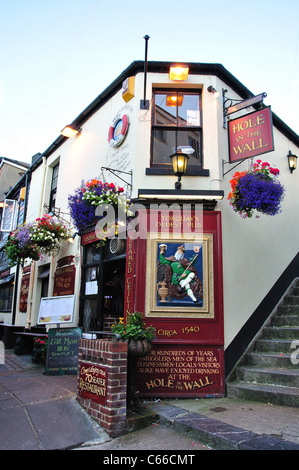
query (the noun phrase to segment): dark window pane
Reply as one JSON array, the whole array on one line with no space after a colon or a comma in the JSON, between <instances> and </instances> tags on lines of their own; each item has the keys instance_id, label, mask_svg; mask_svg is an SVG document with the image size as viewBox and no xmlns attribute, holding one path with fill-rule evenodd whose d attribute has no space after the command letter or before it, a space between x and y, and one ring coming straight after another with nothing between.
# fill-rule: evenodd
<instances>
[{"instance_id":1,"label":"dark window pane","mask_svg":"<svg viewBox=\"0 0 299 470\"><path fill-rule=\"evenodd\" d=\"M201 144L200 140L201 134L199 130L190 129L186 130L163 130L165 137L164 141L157 139L154 132L153 145L153 156L152 164L171 165L170 155L176 151L176 147L189 155L188 165L201 165Z\"/></svg>"},{"instance_id":2,"label":"dark window pane","mask_svg":"<svg viewBox=\"0 0 299 470\"><path fill-rule=\"evenodd\" d=\"M177 125L177 112L176 103L172 101L173 94L176 100L176 92L172 93L167 93L159 94L161 93L155 95L155 107L154 111L155 115L154 119L154 123L157 124L170 126Z\"/></svg>"},{"instance_id":3,"label":"dark window pane","mask_svg":"<svg viewBox=\"0 0 299 470\"><path fill-rule=\"evenodd\" d=\"M200 111L199 94L194 94L178 93L178 102L181 103L178 107L178 126L193 126L198 127L201 125L200 118Z\"/></svg>"}]
</instances>

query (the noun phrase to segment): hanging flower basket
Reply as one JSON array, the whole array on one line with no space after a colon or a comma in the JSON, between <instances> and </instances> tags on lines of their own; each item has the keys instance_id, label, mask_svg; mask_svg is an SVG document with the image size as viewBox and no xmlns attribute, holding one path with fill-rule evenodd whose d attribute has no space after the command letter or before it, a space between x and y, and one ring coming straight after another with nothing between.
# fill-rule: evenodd
<instances>
[{"instance_id":1,"label":"hanging flower basket","mask_svg":"<svg viewBox=\"0 0 299 470\"><path fill-rule=\"evenodd\" d=\"M14 265L18 263L23 263L26 258L29 258L35 261L39 260L40 256L44 254L49 255L54 254L59 252L61 242L69 237L69 232L63 224L46 213L42 218L37 218L33 224L24 224L11 233L4 249L11 265Z\"/></svg>"},{"instance_id":2,"label":"hanging flower basket","mask_svg":"<svg viewBox=\"0 0 299 470\"><path fill-rule=\"evenodd\" d=\"M40 255L40 247L36 243L32 243L31 236L33 232L33 226L29 224L26 225L23 225L10 234L9 238L4 248L4 252L5 251L10 264L10 265L14 265L18 263L22 264L27 257L33 260L38 260Z\"/></svg>"},{"instance_id":3,"label":"hanging flower basket","mask_svg":"<svg viewBox=\"0 0 299 470\"><path fill-rule=\"evenodd\" d=\"M285 191L284 186L278 181L279 169L270 167L269 163L258 160L249 171L235 173L232 180L230 181L232 190L228 196L228 200L234 211L239 213L244 218L251 218L255 212L273 216L281 212L281 203L283 199Z\"/></svg>"},{"instance_id":4,"label":"hanging flower basket","mask_svg":"<svg viewBox=\"0 0 299 470\"><path fill-rule=\"evenodd\" d=\"M72 220L75 226L79 231L89 226L94 225L101 219L95 215L97 207L103 204L111 205L115 208L122 209L127 216L129 213L129 206L132 202L126 196L123 188L115 185L112 183L104 183L98 179L95 178L86 182L82 181L81 185L77 188L73 194L68 196L68 204ZM117 230L117 221L115 221L115 226L110 228Z\"/></svg>"},{"instance_id":5,"label":"hanging flower basket","mask_svg":"<svg viewBox=\"0 0 299 470\"><path fill-rule=\"evenodd\" d=\"M43 217L36 219L33 225L33 230L31 236L31 241L39 246L42 254L50 255L54 253L58 253L60 249L61 242L68 239L70 235L68 230L58 219L54 218L48 214L44 214Z\"/></svg>"}]
</instances>

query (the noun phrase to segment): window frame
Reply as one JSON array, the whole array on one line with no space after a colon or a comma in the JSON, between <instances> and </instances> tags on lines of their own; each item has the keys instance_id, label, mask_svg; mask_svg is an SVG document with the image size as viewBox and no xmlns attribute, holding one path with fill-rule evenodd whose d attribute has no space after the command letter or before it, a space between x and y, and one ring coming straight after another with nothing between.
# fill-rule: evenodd
<instances>
[{"instance_id":1,"label":"window frame","mask_svg":"<svg viewBox=\"0 0 299 470\"><path fill-rule=\"evenodd\" d=\"M55 209L56 205L56 199L58 183L59 173L59 168L60 162L57 162L52 168L52 173L50 190L49 203L49 212L51 212ZM55 176L55 172L57 169L57 173ZM55 200L54 198L55 195ZM54 200L54 205L53 203ZM55 183L55 187L54 185Z\"/></svg>"},{"instance_id":2,"label":"window frame","mask_svg":"<svg viewBox=\"0 0 299 470\"><path fill-rule=\"evenodd\" d=\"M11 312L13 303L14 287L12 281L8 281L10 282L5 282L1 285L0 286L0 311L3 312ZM4 309L4 307L6 301L6 305Z\"/></svg>"},{"instance_id":3,"label":"window frame","mask_svg":"<svg viewBox=\"0 0 299 470\"><path fill-rule=\"evenodd\" d=\"M9 233L13 231L15 227L16 219L17 205L17 201L13 199L4 199L4 204L1 221L1 229L0 227L1 232L7 232ZM11 212L8 212L10 219L7 219L7 218L6 214L8 209L7 209L10 204L11 203L12 208ZM6 224L9 223L9 228L5 228L5 224Z\"/></svg>"},{"instance_id":4,"label":"window frame","mask_svg":"<svg viewBox=\"0 0 299 470\"><path fill-rule=\"evenodd\" d=\"M156 86L152 90L152 100L151 131L150 158L150 168L146 168L146 174L172 174L171 160L169 163L161 163L153 162L154 152L154 142L158 132L162 134L166 131L170 131L175 132L176 136L179 132L194 131L199 132L199 161L197 165L189 164L187 170L187 174L204 174L209 172L203 169L203 146L202 137L203 133L202 128L202 88L183 88L161 87ZM156 109L155 104L155 99L156 95L165 93L188 94L194 94L198 95L199 101L200 123L196 126L187 125L187 126L178 125L179 116L178 109L178 103L176 107L177 110L176 115L176 125L168 125L155 123L156 117L155 113Z\"/></svg>"}]
</instances>

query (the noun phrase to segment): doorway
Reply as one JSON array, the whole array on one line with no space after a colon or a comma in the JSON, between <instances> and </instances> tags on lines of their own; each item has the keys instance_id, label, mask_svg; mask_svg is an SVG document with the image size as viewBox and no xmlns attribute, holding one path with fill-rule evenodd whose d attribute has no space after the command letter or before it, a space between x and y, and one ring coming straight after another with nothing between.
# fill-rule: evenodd
<instances>
[{"instance_id":1,"label":"doorway","mask_svg":"<svg viewBox=\"0 0 299 470\"><path fill-rule=\"evenodd\" d=\"M125 279L126 249L125 242L120 249L115 250L115 241L113 239L100 248L97 243L83 246L83 255L80 302L79 325L85 333L91 331L110 331L112 324L124 315L124 293Z\"/></svg>"}]
</instances>

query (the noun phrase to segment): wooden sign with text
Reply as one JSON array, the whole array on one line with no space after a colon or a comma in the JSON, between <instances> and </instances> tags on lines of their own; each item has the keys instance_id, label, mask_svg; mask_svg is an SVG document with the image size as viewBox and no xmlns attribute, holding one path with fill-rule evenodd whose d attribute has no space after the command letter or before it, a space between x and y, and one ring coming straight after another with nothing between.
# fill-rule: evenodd
<instances>
[{"instance_id":1,"label":"wooden sign with text","mask_svg":"<svg viewBox=\"0 0 299 470\"><path fill-rule=\"evenodd\" d=\"M50 328L48 334L48 342L46 366L46 375L65 375L63 374L77 375L78 369L79 341L82 335L82 332L80 328Z\"/></svg>"},{"instance_id":2,"label":"wooden sign with text","mask_svg":"<svg viewBox=\"0 0 299 470\"><path fill-rule=\"evenodd\" d=\"M223 347L206 347L180 346L176 345L165 347L156 345L150 354L144 358L139 359L138 364L136 378L137 386L140 396L154 396L167 397L171 396L184 397L212 397L223 396L224 392L223 359Z\"/></svg>"},{"instance_id":3,"label":"wooden sign with text","mask_svg":"<svg viewBox=\"0 0 299 470\"><path fill-rule=\"evenodd\" d=\"M95 403L102 405L106 405L107 395L107 370L103 367L98 366L94 364L86 363L80 363L78 387L79 395L81 398L90 400Z\"/></svg>"},{"instance_id":4,"label":"wooden sign with text","mask_svg":"<svg viewBox=\"0 0 299 470\"><path fill-rule=\"evenodd\" d=\"M272 131L272 116L270 106L233 120L228 121L229 141L229 158L230 162L233 162L263 154L274 150L273 136Z\"/></svg>"},{"instance_id":5,"label":"wooden sign with text","mask_svg":"<svg viewBox=\"0 0 299 470\"><path fill-rule=\"evenodd\" d=\"M143 313L145 324L156 328L156 336L151 354L139 360L137 373L134 381L140 396L153 397L217 397L224 396L224 369L223 346L224 342L223 309L222 251L221 234L221 213L216 211L198 211L184 207L180 210L172 208L169 214L159 213L159 209L139 211L139 224L147 236L127 241L127 257L125 303L125 316L131 311L138 311Z\"/></svg>"}]
</instances>

